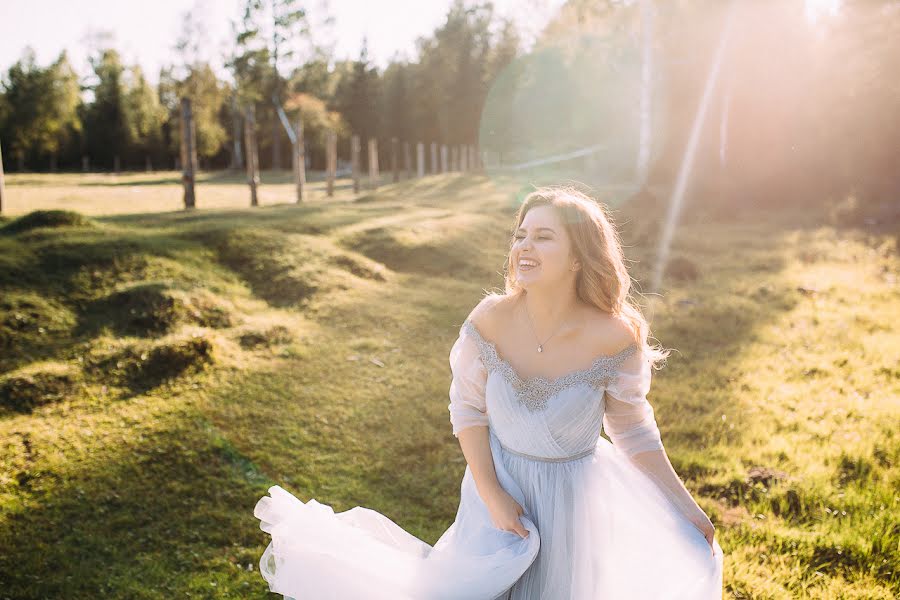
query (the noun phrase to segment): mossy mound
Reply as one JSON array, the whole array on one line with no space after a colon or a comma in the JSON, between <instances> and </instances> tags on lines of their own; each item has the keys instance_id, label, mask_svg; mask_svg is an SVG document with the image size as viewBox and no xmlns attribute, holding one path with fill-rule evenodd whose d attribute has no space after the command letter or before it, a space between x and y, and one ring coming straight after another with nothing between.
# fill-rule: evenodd
<instances>
[{"instance_id":1,"label":"mossy mound","mask_svg":"<svg viewBox=\"0 0 900 600\"><path fill-rule=\"evenodd\" d=\"M45 365L47 366L30 367L26 370L15 372L0 378L0 407L17 412L27 413L40 406L60 401L72 396L78 389L80 381L80 375L77 370L67 365Z\"/></svg>"},{"instance_id":2,"label":"mossy mound","mask_svg":"<svg viewBox=\"0 0 900 600\"><path fill-rule=\"evenodd\" d=\"M44 357L51 353L53 348L66 343L76 322L76 316L72 310L60 303L32 292L12 290L4 290L0 297L0 372L14 368L38 357Z\"/></svg>"},{"instance_id":3,"label":"mossy mound","mask_svg":"<svg viewBox=\"0 0 900 600\"><path fill-rule=\"evenodd\" d=\"M8 234L15 234L40 228L83 227L93 227L93 222L79 213L65 210L37 210L22 216L0 227L0 232Z\"/></svg>"},{"instance_id":4,"label":"mossy mound","mask_svg":"<svg viewBox=\"0 0 900 600\"><path fill-rule=\"evenodd\" d=\"M503 269L506 248L502 244L486 247L481 240L501 239L495 226L476 215L464 214L451 214L447 216L417 221L415 225L376 227L354 232L341 240L342 245L396 271L434 276L451 276L461 278L484 278L492 276Z\"/></svg>"},{"instance_id":5,"label":"mossy mound","mask_svg":"<svg viewBox=\"0 0 900 600\"><path fill-rule=\"evenodd\" d=\"M252 228L227 232L207 241L217 252L221 263L243 279L255 295L276 307L304 307L314 295L334 289L347 288L357 283L351 276L384 282L384 267L364 257L353 257L336 248L329 238L304 234L292 234L261 228Z\"/></svg>"},{"instance_id":6,"label":"mossy mound","mask_svg":"<svg viewBox=\"0 0 900 600\"><path fill-rule=\"evenodd\" d=\"M242 334L239 339L240 345L246 349L253 349L261 346L270 347L274 345L289 343L294 339L288 328L282 325L276 325L262 331L249 331Z\"/></svg>"},{"instance_id":7,"label":"mossy mound","mask_svg":"<svg viewBox=\"0 0 900 600\"><path fill-rule=\"evenodd\" d=\"M109 354L88 357L84 369L94 379L119 385L127 388L134 392L141 392L149 390L177 377L199 372L215 362L213 342L204 336L193 335L187 338L163 341L150 346L143 344L132 345Z\"/></svg>"},{"instance_id":8,"label":"mossy mound","mask_svg":"<svg viewBox=\"0 0 900 600\"><path fill-rule=\"evenodd\" d=\"M85 329L94 331L107 327L122 335L157 336L171 332L181 323L192 323L209 327L231 327L236 321L229 310L217 302L212 295L203 290L189 291L173 289L165 282L142 282L113 293L93 303L85 313Z\"/></svg>"},{"instance_id":9,"label":"mossy mound","mask_svg":"<svg viewBox=\"0 0 900 600\"><path fill-rule=\"evenodd\" d=\"M378 281L386 281L384 266L377 262L344 254L329 257L329 263L335 266L343 269L358 277Z\"/></svg>"}]
</instances>

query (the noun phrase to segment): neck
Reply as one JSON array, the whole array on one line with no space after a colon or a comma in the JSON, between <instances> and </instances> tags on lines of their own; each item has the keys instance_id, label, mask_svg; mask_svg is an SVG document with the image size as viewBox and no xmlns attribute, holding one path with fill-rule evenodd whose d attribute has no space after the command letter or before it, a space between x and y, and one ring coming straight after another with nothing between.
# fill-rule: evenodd
<instances>
[{"instance_id":1,"label":"neck","mask_svg":"<svg viewBox=\"0 0 900 600\"><path fill-rule=\"evenodd\" d=\"M542 336L550 335L560 331L565 321L572 319L578 304L577 297L573 294L563 294L546 290L530 289L525 292L523 298L525 306L527 310L526 319L530 318L531 323L537 335Z\"/></svg>"}]
</instances>

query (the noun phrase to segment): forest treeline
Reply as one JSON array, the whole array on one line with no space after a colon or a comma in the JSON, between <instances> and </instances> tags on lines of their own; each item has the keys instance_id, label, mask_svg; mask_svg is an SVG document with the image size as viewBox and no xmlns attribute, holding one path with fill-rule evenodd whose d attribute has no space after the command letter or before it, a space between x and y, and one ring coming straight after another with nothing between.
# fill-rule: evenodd
<instances>
[{"instance_id":1,"label":"forest treeline","mask_svg":"<svg viewBox=\"0 0 900 600\"><path fill-rule=\"evenodd\" d=\"M694 186L760 203L850 195L869 201L895 201L900 195L900 36L900 4L890 0L842 0L838 14L811 19L806 0L767 2L700 0L567 0L525 52L519 31L488 2L454 0L440 26L418 41L414 57L395 57L384 69L373 66L364 45L355 60L335 60L327 40L314 41L311 13L300 0L248 0L232 23L233 43L225 62L232 78L223 82L199 55L196 17L186 14L184 31L173 43L174 62L160 70L157 86L149 83L139 65L125 65L114 47L98 47L90 54L91 73L76 74L64 51L50 66L38 66L30 49L0 78L0 144L6 171L173 169L179 154L179 101L186 96L193 100L200 168L240 167L243 106L255 103L261 168L290 168L290 143L274 107L280 103L289 119L303 118L310 167L324 168L326 131L337 131L340 157L348 158L351 134L377 139L381 148L389 148L391 137L414 143L475 144L498 155L524 159L606 143L616 160L599 161L612 178L638 161L632 158L652 146L649 181L673 182L683 161L720 44L724 52L698 136Z\"/></svg>"}]
</instances>

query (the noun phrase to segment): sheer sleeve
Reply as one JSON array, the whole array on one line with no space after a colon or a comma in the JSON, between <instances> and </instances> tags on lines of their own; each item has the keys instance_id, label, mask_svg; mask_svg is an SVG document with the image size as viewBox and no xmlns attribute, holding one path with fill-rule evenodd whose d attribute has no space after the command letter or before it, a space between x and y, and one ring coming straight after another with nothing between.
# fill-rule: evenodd
<instances>
[{"instance_id":1,"label":"sheer sleeve","mask_svg":"<svg viewBox=\"0 0 900 600\"><path fill-rule=\"evenodd\" d=\"M459 432L468 427L475 426L488 426L488 421L485 397L485 390L487 378L487 370L481 358L478 345L462 326L459 336L451 348L449 358L452 374L452 379L449 391L450 404L448 406L454 436L458 436Z\"/></svg>"},{"instance_id":2,"label":"sheer sleeve","mask_svg":"<svg viewBox=\"0 0 900 600\"><path fill-rule=\"evenodd\" d=\"M650 388L652 367L650 361L643 352L639 351L627 356L617 368L605 391L606 404L603 419L603 428L615 446L630 457L640 452L664 449L656 422L654 410L646 398Z\"/></svg>"}]
</instances>

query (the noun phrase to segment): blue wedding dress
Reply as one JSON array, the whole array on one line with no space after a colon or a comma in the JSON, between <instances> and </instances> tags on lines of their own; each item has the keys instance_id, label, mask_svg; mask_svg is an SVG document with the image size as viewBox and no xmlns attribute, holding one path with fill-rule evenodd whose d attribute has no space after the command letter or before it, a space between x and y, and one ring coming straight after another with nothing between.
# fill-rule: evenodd
<instances>
[{"instance_id":1,"label":"blue wedding dress","mask_svg":"<svg viewBox=\"0 0 900 600\"><path fill-rule=\"evenodd\" d=\"M498 483L525 509L520 520L529 533L527 537L495 528L467 466L463 475L457 517L433 547L409 533L381 513L360 506L338 513L313 499L304 503L276 484L253 510L271 541L260 559L261 572L271 591L300 600L722 600L723 551L715 539L712 548L698 528L686 519L673 494L629 459L639 452L663 449L652 406L647 402L652 367L636 342L615 355L599 357L590 367L550 380L538 377L523 380L469 319L465 320L449 355L452 376L449 410L454 435L469 426L487 425ZM599 435L603 429L613 443Z\"/></svg>"}]
</instances>

